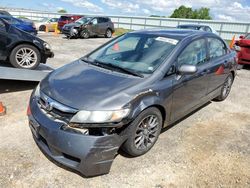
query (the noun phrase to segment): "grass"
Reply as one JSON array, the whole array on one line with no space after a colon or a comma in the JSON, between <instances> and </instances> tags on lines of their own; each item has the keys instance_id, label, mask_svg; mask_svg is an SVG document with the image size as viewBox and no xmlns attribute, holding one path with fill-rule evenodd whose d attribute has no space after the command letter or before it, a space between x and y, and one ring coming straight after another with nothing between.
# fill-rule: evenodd
<instances>
[{"instance_id":1,"label":"grass","mask_svg":"<svg viewBox=\"0 0 250 188\"><path fill-rule=\"evenodd\" d=\"M116 28L115 31L114 35L117 36L119 36L125 33L132 31L133 30L121 28Z\"/></svg>"}]
</instances>

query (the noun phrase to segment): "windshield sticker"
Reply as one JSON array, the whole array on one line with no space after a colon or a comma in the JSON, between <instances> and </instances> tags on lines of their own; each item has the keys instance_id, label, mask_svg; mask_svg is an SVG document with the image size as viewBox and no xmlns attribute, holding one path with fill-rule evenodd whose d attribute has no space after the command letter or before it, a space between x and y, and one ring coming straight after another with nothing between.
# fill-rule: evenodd
<instances>
[{"instance_id":1,"label":"windshield sticker","mask_svg":"<svg viewBox=\"0 0 250 188\"><path fill-rule=\"evenodd\" d=\"M173 39L164 37L157 37L155 40L164 42L169 43L175 45L178 43L178 40Z\"/></svg>"}]
</instances>

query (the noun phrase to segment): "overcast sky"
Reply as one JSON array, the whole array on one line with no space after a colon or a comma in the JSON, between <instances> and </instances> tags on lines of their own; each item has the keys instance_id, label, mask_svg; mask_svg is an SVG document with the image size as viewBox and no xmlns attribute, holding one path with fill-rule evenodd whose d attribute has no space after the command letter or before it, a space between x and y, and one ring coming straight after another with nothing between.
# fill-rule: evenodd
<instances>
[{"instance_id":1,"label":"overcast sky","mask_svg":"<svg viewBox=\"0 0 250 188\"><path fill-rule=\"evenodd\" d=\"M182 5L194 8L206 7L210 8L210 12L213 18L217 20L240 21L246 21L250 22L250 0L240 0L236 1L232 0L0 0L0 6L9 7L26 8L39 10L56 11L63 8L69 12L76 13L96 13L107 14L130 15L145 16L154 14L164 16L170 16L174 9Z\"/></svg>"}]
</instances>

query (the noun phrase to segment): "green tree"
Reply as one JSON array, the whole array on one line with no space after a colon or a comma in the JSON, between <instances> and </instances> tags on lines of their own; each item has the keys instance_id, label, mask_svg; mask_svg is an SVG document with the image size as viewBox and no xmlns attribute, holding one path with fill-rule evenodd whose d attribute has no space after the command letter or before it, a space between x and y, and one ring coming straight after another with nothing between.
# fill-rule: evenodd
<instances>
[{"instance_id":1,"label":"green tree","mask_svg":"<svg viewBox=\"0 0 250 188\"><path fill-rule=\"evenodd\" d=\"M68 12L64 9L61 9L56 12L60 13L66 13Z\"/></svg>"},{"instance_id":2,"label":"green tree","mask_svg":"<svg viewBox=\"0 0 250 188\"><path fill-rule=\"evenodd\" d=\"M205 8L203 7L199 9L193 10L189 7L186 7L183 5L178 8L174 10L174 11L170 17L171 18L178 18L195 19L208 19L208 20L212 19L209 13L210 9L209 8Z\"/></svg>"}]
</instances>

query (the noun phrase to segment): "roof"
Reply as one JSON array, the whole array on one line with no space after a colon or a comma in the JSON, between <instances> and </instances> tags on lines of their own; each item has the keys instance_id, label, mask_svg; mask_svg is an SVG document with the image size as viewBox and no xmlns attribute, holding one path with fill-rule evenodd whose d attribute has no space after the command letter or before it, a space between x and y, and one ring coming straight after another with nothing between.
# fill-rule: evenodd
<instances>
[{"instance_id":1,"label":"roof","mask_svg":"<svg viewBox=\"0 0 250 188\"><path fill-rule=\"evenodd\" d=\"M201 36L205 34L207 34L207 32L200 31L196 30L192 30L186 29L187 30L175 29L147 29L145 30L134 31L130 33L141 34L147 34L160 36L173 38L181 40L182 39L191 36L196 36L200 35Z\"/></svg>"}]
</instances>

